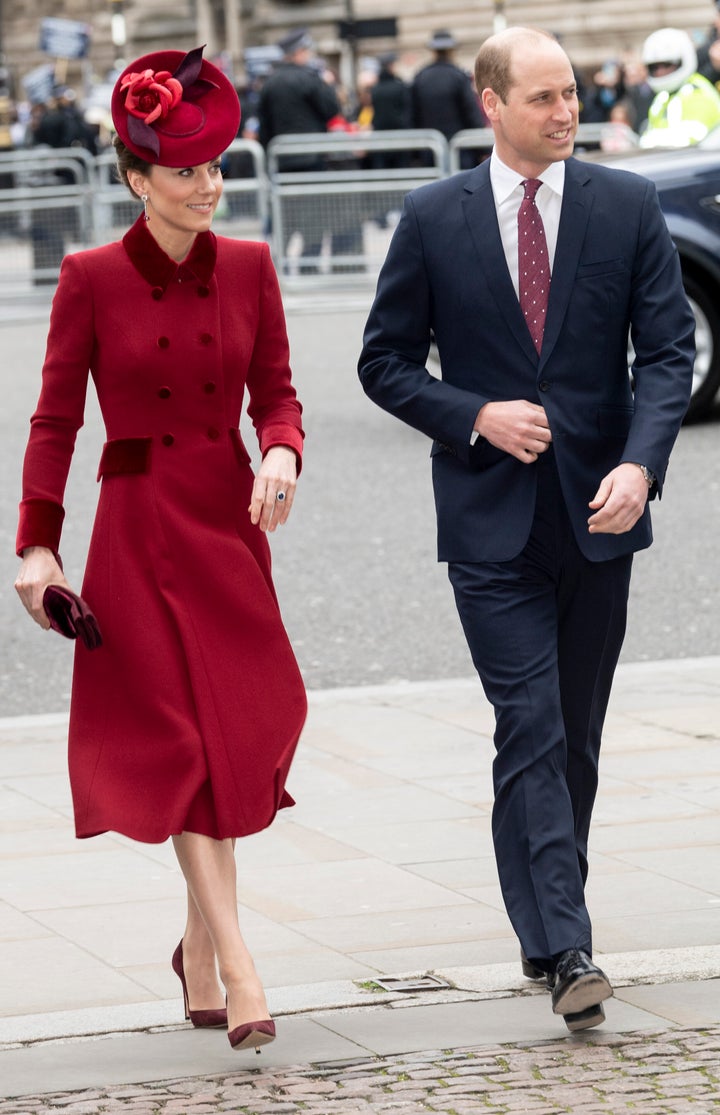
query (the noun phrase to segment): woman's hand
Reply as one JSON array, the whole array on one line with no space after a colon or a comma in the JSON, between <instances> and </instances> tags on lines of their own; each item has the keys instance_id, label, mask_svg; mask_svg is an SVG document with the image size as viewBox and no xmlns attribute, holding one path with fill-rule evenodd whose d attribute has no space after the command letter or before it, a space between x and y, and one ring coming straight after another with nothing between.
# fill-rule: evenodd
<instances>
[{"instance_id":1,"label":"woman's hand","mask_svg":"<svg viewBox=\"0 0 720 1115\"><path fill-rule=\"evenodd\" d=\"M287 521L293 502L297 476L297 460L295 452L288 447L280 445L269 449L264 457L255 480L249 510L252 523L259 526L261 530L272 532Z\"/></svg>"},{"instance_id":2,"label":"woman's hand","mask_svg":"<svg viewBox=\"0 0 720 1115\"><path fill-rule=\"evenodd\" d=\"M70 587L56 558L50 549L43 547L28 547L23 552L23 560L15 584L15 588L24 606L35 622L45 629L50 629L50 623L43 607L43 598L46 587L51 584L55 584Z\"/></svg>"}]
</instances>

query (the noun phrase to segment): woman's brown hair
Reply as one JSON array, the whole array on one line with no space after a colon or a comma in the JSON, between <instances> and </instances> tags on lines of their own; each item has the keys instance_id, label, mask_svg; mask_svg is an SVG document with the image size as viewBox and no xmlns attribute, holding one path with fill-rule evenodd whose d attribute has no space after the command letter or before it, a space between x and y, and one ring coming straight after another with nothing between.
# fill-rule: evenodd
<instances>
[{"instance_id":1,"label":"woman's brown hair","mask_svg":"<svg viewBox=\"0 0 720 1115\"><path fill-rule=\"evenodd\" d=\"M136 171L147 176L151 169L151 165L137 156L124 144L117 134L112 141L116 154L116 167L118 178L128 189L135 200L138 196L129 184L128 171Z\"/></svg>"}]
</instances>

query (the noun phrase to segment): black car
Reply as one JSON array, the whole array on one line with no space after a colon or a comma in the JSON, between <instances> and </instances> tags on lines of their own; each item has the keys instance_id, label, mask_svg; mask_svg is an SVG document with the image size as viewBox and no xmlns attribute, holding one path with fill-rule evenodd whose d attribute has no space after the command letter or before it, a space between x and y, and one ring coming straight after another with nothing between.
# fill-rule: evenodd
<instances>
[{"instance_id":1,"label":"black car","mask_svg":"<svg viewBox=\"0 0 720 1115\"><path fill-rule=\"evenodd\" d=\"M688 422L703 417L709 412L720 386L720 131L698 147L675 150L651 150L613 155L593 153L591 159L644 175L654 181L669 230L678 248L686 291L696 318L696 356L692 395L687 417Z\"/></svg>"}]
</instances>

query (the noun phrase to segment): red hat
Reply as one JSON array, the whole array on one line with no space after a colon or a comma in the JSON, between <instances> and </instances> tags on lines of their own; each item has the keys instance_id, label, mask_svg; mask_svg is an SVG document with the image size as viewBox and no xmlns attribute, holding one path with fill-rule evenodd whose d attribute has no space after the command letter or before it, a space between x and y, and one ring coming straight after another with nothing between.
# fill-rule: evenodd
<instances>
[{"instance_id":1,"label":"red hat","mask_svg":"<svg viewBox=\"0 0 720 1115\"><path fill-rule=\"evenodd\" d=\"M128 149L149 164L173 167L196 166L212 160L222 153L237 136L240 120L240 104L234 87L220 69L202 58L203 46L186 53L176 50L160 51L143 56L127 66L115 84L111 104L112 118L119 137Z\"/></svg>"}]
</instances>

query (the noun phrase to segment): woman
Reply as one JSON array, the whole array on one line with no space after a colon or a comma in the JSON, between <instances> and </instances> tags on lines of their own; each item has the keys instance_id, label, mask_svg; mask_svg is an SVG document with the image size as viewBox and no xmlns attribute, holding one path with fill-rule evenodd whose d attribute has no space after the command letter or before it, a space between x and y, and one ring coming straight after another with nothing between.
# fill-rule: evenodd
<instances>
[{"instance_id":1,"label":"woman","mask_svg":"<svg viewBox=\"0 0 720 1115\"><path fill-rule=\"evenodd\" d=\"M119 78L111 100L120 175L145 208L121 242L65 257L53 305L42 387L26 453L17 547L23 563L15 587L35 622L48 628L42 597L48 584L66 585L59 556L63 493L77 430L82 424L88 369L95 383L108 437L98 469L102 484L82 592L102 631L102 647L91 652L77 640L70 718L69 765L78 838L113 830L148 843L172 838L188 891L187 924L172 963L182 982L186 1014L196 1026L227 1026L233 1048L258 1047L275 1036L264 993L238 926L234 839L269 826L279 808L294 804L283 787L306 713L305 691L279 613L271 578L267 535L289 518L302 451L301 409L291 383L286 332L278 285L266 244L217 239L209 228L222 191L220 156L237 134L240 112L234 87L198 50L153 53L133 62ZM238 431L244 388L263 457L255 478Z\"/></svg>"}]
</instances>

